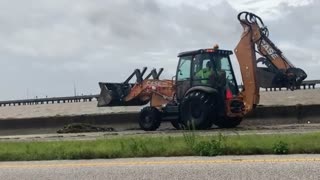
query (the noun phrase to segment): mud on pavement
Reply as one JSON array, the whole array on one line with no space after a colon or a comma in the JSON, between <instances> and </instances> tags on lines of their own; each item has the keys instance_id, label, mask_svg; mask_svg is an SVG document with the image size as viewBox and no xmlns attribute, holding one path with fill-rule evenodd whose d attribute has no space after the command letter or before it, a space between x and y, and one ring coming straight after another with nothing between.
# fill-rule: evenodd
<instances>
[{"instance_id":1,"label":"mud on pavement","mask_svg":"<svg viewBox=\"0 0 320 180\"><path fill-rule=\"evenodd\" d=\"M125 137L146 136L150 137L153 136L181 136L188 131L185 131L172 129L168 123L164 123L160 129L156 131L145 131L133 129L127 130L117 130L110 132L101 132L79 133L70 133L60 134L50 133L42 134L16 135L12 135L0 136L0 142L3 141L50 141L73 140L93 140L107 138ZM200 135L213 135L222 134L227 136L230 135L260 134L299 134L303 133L316 132L320 132L320 124L295 124L293 125L285 125L263 126L260 125L256 126L250 126L242 125L236 128L230 129L221 129L213 127L213 128L209 130L204 130L195 132Z\"/></svg>"}]
</instances>

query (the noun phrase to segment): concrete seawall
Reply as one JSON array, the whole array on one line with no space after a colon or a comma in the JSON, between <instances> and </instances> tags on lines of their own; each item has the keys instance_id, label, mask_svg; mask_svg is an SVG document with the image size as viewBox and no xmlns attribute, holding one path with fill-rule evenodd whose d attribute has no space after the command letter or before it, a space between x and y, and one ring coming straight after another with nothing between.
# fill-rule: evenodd
<instances>
[{"instance_id":1,"label":"concrete seawall","mask_svg":"<svg viewBox=\"0 0 320 180\"><path fill-rule=\"evenodd\" d=\"M98 125L106 125L111 127L116 126L116 127L120 126L124 124L136 124L138 121L138 113L126 113L120 112L122 113L100 114L78 115L57 116L49 117L24 118L16 119L4 119L0 120L0 130L9 129L14 129L37 128L59 128L71 123L86 123Z\"/></svg>"},{"instance_id":2,"label":"concrete seawall","mask_svg":"<svg viewBox=\"0 0 320 180\"><path fill-rule=\"evenodd\" d=\"M138 112L120 112L116 113L95 114L81 115L76 115L54 116L43 117L27 118L9 118L0 120L0 130L16 129L35 128L59 128L67 124L74 123L87 123L99 125L104 125L115 128L120 127L126 126L126 128L138 128ZM285 124L310 123L320 123L320 104L318 105L312 105L278 106L258 106L252 113L245 117L242 124L251 125L272 125Z\"/></svg>"},{"instance_id":3,"label":"concrete seawall","mask_svg":"<svg viewBox=\"0 0 320 180\"><path fill-rule=\"evenodd\" d=\"M312 105L302 105L280 106L260 106L256 108L253 112L247 115L244 119L243 124L251 125L269 125L290 124L313 123L320 123L320 104L314 104Z\"/></svg>"}]
</instances>

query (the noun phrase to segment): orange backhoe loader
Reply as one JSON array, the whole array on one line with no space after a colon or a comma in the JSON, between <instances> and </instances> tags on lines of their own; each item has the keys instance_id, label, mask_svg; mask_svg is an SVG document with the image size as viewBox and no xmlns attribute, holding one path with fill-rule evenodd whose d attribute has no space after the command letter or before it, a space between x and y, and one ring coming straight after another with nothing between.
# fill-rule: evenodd
<instances>
[{"instance_id":1,"label":"orange backhoe loader","mask_svg":"<svg viewBox=\"0 0 320 180\"><path fill-rule=\"evenodd\" d=\"M138 68L132 73L126 81L122 83L99 83L101 91L98 101L98 107L109 106L133 106L150 104L142 109L140 113L139 125L144 130L149 131L156 130L160 125L163 120L170 120L173 126L178 129L184 128L205 129L209 128L214 124L222 128L229 128L238 126L242 119L248 112L252 111L259 102L259 87L286 87L292 90L296 89L307 76L303 70L295 67L284 57L282 53L271 41L268 37L268 29L264 26L263 22L259 17L252 13L246 12L242 12L237 16L244 29L240 40L234 51L240 66L243 84L242 90L240 91L237 84L231 62L229 56L234 53L229 50L221 50L217 45L212 48L183 52L178 55L179 59L175 79L169 80L159 80L159 77L163 70L158 71L154 69L145 77L146 67L141 72ZM135 83L129 83L133 77L137 78ZM258 67L258 63L262 63L265 67ZM256 54L258 53L261 57L257 59Z\"/></svg>"}]
</instances>

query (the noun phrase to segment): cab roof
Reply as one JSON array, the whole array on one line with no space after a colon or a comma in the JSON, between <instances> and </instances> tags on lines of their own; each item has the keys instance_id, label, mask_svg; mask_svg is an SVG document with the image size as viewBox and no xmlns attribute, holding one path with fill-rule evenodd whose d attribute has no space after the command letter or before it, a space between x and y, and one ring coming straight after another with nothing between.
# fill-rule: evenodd
<instances>
[{"instance_id":1,"label":"cab roof","mask_svg":"<svg viewBox=\"0 0 320 180\"><path fill-rule=\"evenodd\" d=\"M234 53L230 50L226 50L218 49L209 48L211 49L201 49L197 50L189 51L182 52L178 54L178 57L192 55L206 53L212 53L217 54L230 55Z\"/></svg>"}]
</instances>

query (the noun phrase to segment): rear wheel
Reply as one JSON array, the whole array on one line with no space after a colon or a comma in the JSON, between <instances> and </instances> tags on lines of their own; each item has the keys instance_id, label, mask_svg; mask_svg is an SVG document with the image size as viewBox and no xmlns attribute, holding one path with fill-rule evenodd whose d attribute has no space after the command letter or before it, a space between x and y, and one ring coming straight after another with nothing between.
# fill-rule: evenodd
<instances>
[{"instance_id":1,"label":"rear wheel","mask_svg":"<svg viewBox=\"0 0 320 180\"><path fill-rule=\"evenodd\" d=\"M141 111L140 113L140 117L139 122L140 128L146 131L153 131L159 128L159 127L161 123L161 112L159 112L159 110L153 107L144 107Z\"/></svg>"},{"instance_id":2,"label":"rear wheel","mask_svg":"<svg viewBox=\"0 0 320 180\"><path fill-rule=\"evenodd\" d=\"M216 121L213 123L220 128L233 128L237 126L241 123L242 119L243 118L236 117L230 118L232 117L228 117L224 118L220 118Z\"/></svg>"},{"instance_id":3,"label":"rear wheel","mask_svg":"<svg viewBox=\"0 0 320 180\"><path fill-rule=\"evenodd\" d=\"M193 92L192 92L185 96L181 103L180 110L181 123L182 123L185 128L190 129L207 129L211 127L213 123L213 117L214 119L216 113L214 110L214 102L212 97L208 94L203 92L197 91Z\"/></svg>"}]
</instances>

